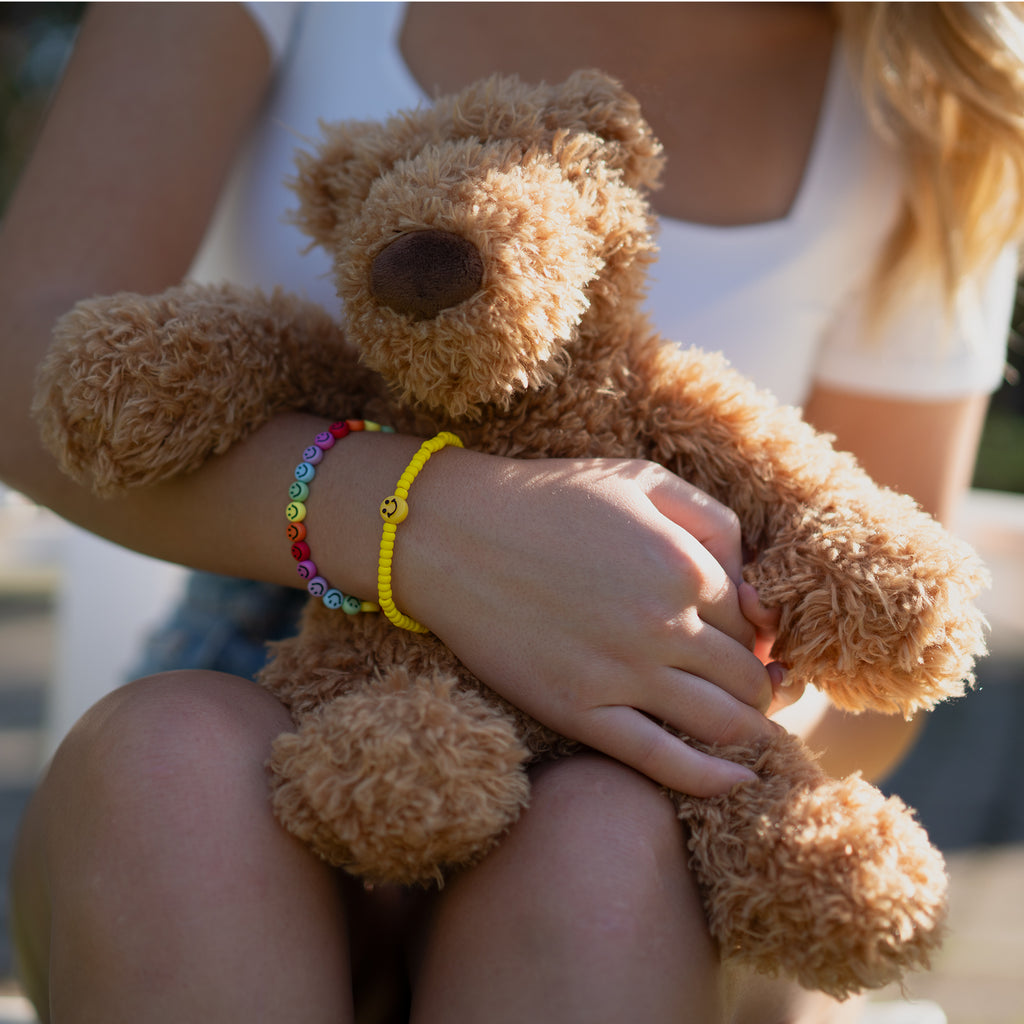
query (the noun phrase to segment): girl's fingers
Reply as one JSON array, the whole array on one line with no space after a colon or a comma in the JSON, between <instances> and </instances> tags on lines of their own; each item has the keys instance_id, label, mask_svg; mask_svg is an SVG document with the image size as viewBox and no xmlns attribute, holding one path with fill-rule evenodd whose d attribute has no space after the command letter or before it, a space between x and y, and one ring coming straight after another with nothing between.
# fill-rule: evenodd
<instances>
[{"instance_id":1,"label":"girl's fingers","mask_svg":"<svg viewBox=\"0 0 1024 1024\"><path fill-rule=\"evenodd\" d=\"M685 530L709 552L736 586L742 581L742 546L739 520L734 512L703 492L668 472L664 471L655 477L655 481L648 491L648 497L660 512Z\"/></svg>"},{"instance_id":2,"label":"girl's fingers","mask_svg":"<svg viewBox=\"0 0 1024 1024\"><path fill-rule=\"evenodd\" d=\"M637 705L640 710L686 735L709 744L745 744L769 737L778 732L779 727L767 719L761 711L742 699L734 697L718 683L684 672L665 670ZM764 710L770 705L771 693L770 688Z\"/></svg>"},{"instance_id":3,"label":"girl's fingers","mask_svg":"<svg viewBox=\"0 0 1024 1024\"><path fill-rule=\"evenodd\" d=\"M703 621L687 636L685 644L680 644L679 656L670 666L712 684L725 694L761 712L766 712L773 698L772 681L764 664L746 646Z\"/></svg>"},{"instance_id":4,"label":"girl's fingers","mask_svg":"<svg viewBox=\"0 0 1024 1024\"><path fill-rule=\"evenodd\" d=\"M781 609L768 609L761 603L756 590L751 584L743 582L738 589L738 595L741 611L745 617L755 627L756 637L753 649L755 656L765 664L769 663L781 615Z\"/></svg>"},{"instance_id":5,"label":"girl's fingers","mask_svg":"<svg viewBox=\"0 0 1024 1024\"><path fill-rule=\"evenodd\" d=\"M737 593L741 611L747 620L760 632L774 632L778 627L781 614L780 609L770 609L761 604L759 596L756 590L750 583L742 581L737 589Z\"/></svg>"},{"instance_id":6,"label":"girl's fingers","mask_svg":"<svg viewBox=\"0 0 1024 1024\"><path fill-rule=\"evenodd\" d=\"M796 682L785 666L777 662L770 662L767 667L772 684L772 700L765 714L770 716L786 707L796 703L804 694L806 684Z\"/></svg>"},{"instance_id":7,"label":"girl's fingers","mask_svg":"<svg viewBox=\"0 0 1024 1024\"><path fill-rule=\"evenodd\" d=\"M679 792L699 797L708 797L727 792L736 784L754 781L758 776L741 766L696 750L639 711L627 706L609 706L593 710L588 717L586 735L579 737L583 742L619 760L661 784Z\"/></svg>"}]
</instances>

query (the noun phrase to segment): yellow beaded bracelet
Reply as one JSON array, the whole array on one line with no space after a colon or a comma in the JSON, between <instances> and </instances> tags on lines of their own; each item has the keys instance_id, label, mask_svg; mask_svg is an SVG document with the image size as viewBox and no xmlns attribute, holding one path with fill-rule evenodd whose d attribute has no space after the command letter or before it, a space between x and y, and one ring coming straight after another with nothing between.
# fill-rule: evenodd
<instances>
[{"instance_id":1,"label":"yellow beaded bracelet","mask_svg":"<svg viewBox=\"0 0 1024 1024\"><path fill-rule=\"evenodd\" d=\"M381 610L394 625L416 633L428 633L428 628L398 610L394 602L392 593L391 572L397 526L407 517L409 510L407 501L410 486L431 456L446 446L463 447L461 440L451 432L442 432L422 444L399 479L394 492L383 500L378 508L384 522L380 548L378 570L378 601Z\"/></svg>"}]
</instances>

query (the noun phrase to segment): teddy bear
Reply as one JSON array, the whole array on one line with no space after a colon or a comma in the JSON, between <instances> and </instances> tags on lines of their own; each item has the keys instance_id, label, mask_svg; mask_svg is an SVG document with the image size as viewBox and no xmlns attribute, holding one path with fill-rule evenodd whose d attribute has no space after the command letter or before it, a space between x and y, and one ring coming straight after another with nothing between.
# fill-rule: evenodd
<instances>
[{"instance_id":1,"label":"teddy bear","mask_svg":"<svg viewBox=\"0 0 1024 1024\"><path fill-rule=\"evenodd\" d=\"M877 486L848 454L732 369L723 358L659 337L641 312L646 269L655 251L648 199L662 165L662 152L634 99L605 74L582 70L557 86L498 76L384 121L324 124L322 141L298 157L295 222L331 255L341 309L333 313L284 292L187 283L154 297L125 294L86 300L62 318L40 376L35 406L45 441L67 472L103 496L189 473L284 409L367 420L423 437L450 430L469 448L510 457L622 457L655 460L736 511L741 526L747 579L781 618L772 655L844 710L912 714L963 692L984 649L984 622L973 602L986 580L977 556L905 497ZM269 763L273 805L280 822L326 860L371 883L429 883L479 860L507 832L529 800L528 766L579 747L513 707L478 681L434 635L399 628L381 613L347 614L311 597L297 635L278 644L259 681L289 708L296 727L275 740ZM898 980L910 968L925 966L941 938L946 901L944 862L909 808L858 777L831 779L800 740L784 733L753 747L692 745L751 767L758 778L710 799L672 792L720 954L840 998Z\"/></svg>"}]
</instances>

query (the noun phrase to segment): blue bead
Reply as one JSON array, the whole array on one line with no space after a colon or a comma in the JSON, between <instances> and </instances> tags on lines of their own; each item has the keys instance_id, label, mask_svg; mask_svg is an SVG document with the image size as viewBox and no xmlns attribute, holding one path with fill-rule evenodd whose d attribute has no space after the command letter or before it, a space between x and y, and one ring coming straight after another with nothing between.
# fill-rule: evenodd
<instances>
[{"instance_id":1,"label":"blue bead","mask_svg":"<svg viewBox=\"0 0 1024 1024\"><path fill-rule=\"evenodd\" d=\"M315 467L311 463L303 462L296 467L294 474L296 480L305 482L313 479L316 473Z\"/></svg>"},{"instance_id":2,"label":"blue bead","mask_svg":"<svg viewBox=\"0 0 1024 1024\"><path fill-rule=\"evenodd\" d=\"M345 595L339 590L335 588L330 588L323 596L323 601L324 605L331 609L336 609L344 607L344 603L347 599Z\"/></svg>"}]
</instances>

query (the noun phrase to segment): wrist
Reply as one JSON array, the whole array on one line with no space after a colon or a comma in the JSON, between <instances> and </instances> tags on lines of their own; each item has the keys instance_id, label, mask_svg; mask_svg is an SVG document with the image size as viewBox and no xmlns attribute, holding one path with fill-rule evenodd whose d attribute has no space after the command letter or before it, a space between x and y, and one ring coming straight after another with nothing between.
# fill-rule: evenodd
<instances>
[{"instance_id":1,"label":"wrist","mask_svg":"<svg viewBox=\"0 0 1024 1024\"><path fill-rule=\"evenodd\" d=\"M353 431L331 450L330 457L323 460L323 471L317 475L315 496L311 496L307 509L308 531L315 536L315 549L324 574L346 593L367 601L377 601L377 574L382 525L379 508L382 499L393 492L397 481L420 445L420 438L383 432ZM287 540L282 525L282 543L287 550Z\"/></svg>"}]
</instances>

